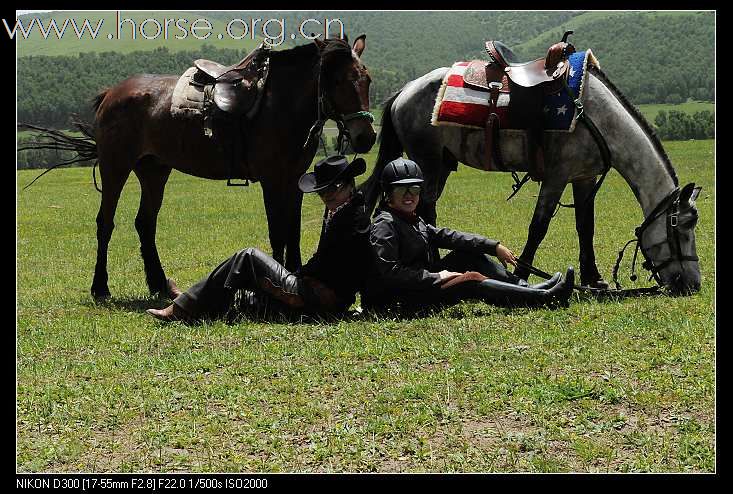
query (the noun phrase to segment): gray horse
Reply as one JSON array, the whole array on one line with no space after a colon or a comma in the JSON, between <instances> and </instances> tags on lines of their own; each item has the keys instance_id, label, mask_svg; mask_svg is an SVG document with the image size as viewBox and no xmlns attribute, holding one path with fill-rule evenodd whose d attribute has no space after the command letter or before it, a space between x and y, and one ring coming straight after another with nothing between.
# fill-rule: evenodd
<instances>
[{"instance_id":1,"label":"gray horse","mask_svg":"<svg viewBox=\"0 0 733 494\"><path fill-rule=\"evenodd\" d=\"M589 65L583 98L586 115L591 118L607 142L613 166L629 184L641 207L647 222L638 231L640 248L647 261L644 266L651 270L658 282L675 294L697 292L700 286L700 272L696 254L694 229L697 219L696 201L700 188L688 183L680 192L677 176L661 143L645 119L598 68ZM409 158L419 163L426 177L419 213L429 222L435 224L436 216L435 204L442 192L450 172L456 169L458 161L479 170L486 151L483 131L453 126L433 126L430 122L435 99L448 68L435 70L407 84L386 102L383 113L380 150L374 171L362 188L366 194L368 208L373 209L379 196L379 176L385 164L405 152ZM572 182L575 205L576 229L579 236L581 284L598 288L609 287L598 272L593 246L594 224L594 200L588 200L603 169L603 161L597 144L585 125L577 125L572 133L544 133L546 176L542 183L521 260L531 265L538 247L545 236L553 213L567 184ZM500 139L505 166L516 171L526 171L526 150L524 130L501 130ZM526 279L530 272L520 267L515 273Z\"/></svg>"}]
</instances>

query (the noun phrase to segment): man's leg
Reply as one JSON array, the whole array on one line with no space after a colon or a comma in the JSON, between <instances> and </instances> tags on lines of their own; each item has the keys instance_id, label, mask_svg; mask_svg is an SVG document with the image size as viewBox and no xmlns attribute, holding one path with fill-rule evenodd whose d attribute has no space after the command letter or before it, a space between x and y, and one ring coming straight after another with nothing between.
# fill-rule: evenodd
<instances>
[{"instance_id":1,"label":"man's leg","mask_svg":"<svg viewBox=\"0 0 733 494\"><path fill-rule=\"evenodd\" d=\"M574 281L574 269L569 268L564 279L548 289L536 288L532 286L523 286L494 279L489 279L482 281L468 281L456 284L445 290L444 299L450 301L455 301L467 299L478 299L491 304L506 306L537 306L546 305L553 306L560 305L567 306L569 297L572 293Z\"/></svg>"},{"instance_id":2,"label":"man's leg","mask_svg":"<svg viewBox=\"0 0 733 494\"><path fill-rule=\"evenodd\" d=\"M175 304L193 317L210 316L214 317L224 315L231 307L236 291L241 289L264 293L283 302L292 307L302 306L302 294L303 288L302 281L265 253L255 248L248 248L238 252L215 268L210 274L174 300Z\"/></svg>"},{"instance_id":3,"label":"man's leg","mask_svg":"<svg viewBox=\"0 0 733 494\"><path fill-rule=\"evenodd\" d=\"M489 255L485 254L460 251L452 251L440 260L439 265L440 269L458 272L474 271L478 272L491 279L523 286L527 286L526 281L513 274L505 268L499 263L492 260Z\"/></svg>"},{"instance_id":4,"label":"man's leg","mask_svg":"<svg viewBox=\"0 0 733 494\"><path fill-rule=\"evenodd\" d=\"M544 289L548 289L556 285L561 279L561 273L557 272L551 279L534 285L529 285L527 281L519 277L505 268L499 263L493 260L489 255L485 254L456 251L452 251L439 261L442 269L459 272L476 271L491 279L525 287L529 286L535 288Z\"/></svg>"}]
</instances>

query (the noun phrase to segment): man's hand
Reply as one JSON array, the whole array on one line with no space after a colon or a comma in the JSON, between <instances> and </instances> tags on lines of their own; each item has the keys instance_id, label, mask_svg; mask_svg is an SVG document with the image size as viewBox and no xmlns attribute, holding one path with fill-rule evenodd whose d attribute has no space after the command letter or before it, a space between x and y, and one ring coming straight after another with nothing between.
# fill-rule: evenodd
<instances>
[{"instance_id":1,"label":"man's hand","mask_svg":"<svg viewBox=\"0 0 733 494\"><path fill-rule=\"evenodd\" d=\"M440 277L440 281L442 285L443 284L450 280L459 276L463 274L463 273L447 271L448 270L443 270L438 273Z\"/></svg>"},{"instance_id":2,"label":"man's hand","mask_svg":"<svg viewBox=\"0 0 733 494\"><path fill-rule=\"evenodd\" d=\"M517 259L513 253L508 248L501 244L499 244L496 249L496 256L500 261L505 268L507 267L507 262L515 267L517 266Z\"/></svg>"},{"instance_id":3,"label":"man's hand","mask_svg":"<svg viewBox=\"0 0 733 494\"><path fill-rule=\"evenodd\" d=\"M286 291L284 288L274 284L270 279L265 277L260 279L259 282L261 287L264 291L285 304L290 307L299 308L304 307L305 303L303 297L299 294Z\"/></svg>"},{"instance_id":4,"label":"man's hand","mask_svg":"<svg viewBox=\"0 0 733 494\"><path fill-rule=\"evenodd\" d=\"M446 289L458 284L470 281L475 281L480 282L488 279L488 277L478 272L473 271L469 271L452 278L446 282L441 285L441 289Z\"/></svg>"}]
</instances>

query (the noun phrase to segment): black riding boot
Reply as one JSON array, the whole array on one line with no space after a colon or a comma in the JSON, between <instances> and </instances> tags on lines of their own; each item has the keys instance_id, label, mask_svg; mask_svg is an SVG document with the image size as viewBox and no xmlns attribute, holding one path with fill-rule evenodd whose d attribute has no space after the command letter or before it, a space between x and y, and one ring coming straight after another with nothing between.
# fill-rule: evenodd
<instances>
[{"instance_id":1,"label":"black riding boot","mask_svg":"<svg viewBox=\"0 0 733 494\"><path fill-rule=\"evenodd\" d=\"M548 290L531 287L526 287L490 279L479 283L474 287L474 292L478 297L487 302L499 305L516 306L541 306L545 305L552 306L561 305L567 307L569 298L572 293L574 282L574 270L570 266L564 279Z\"/></svg>"},{"instance_id":2,"label":"black riding boot","mask_svg":"<svg viewBox=\"0 0 733 494\"><path fill-rule=\"evenodd\" d=\"M541 289L549 289L553 287L559 283L562 279L562 275L560 272L556 272L550 279L540 283L532 285L527 285L532 288ZM520 280L525 281L521 279L521 277Z\"/></svg>"}]
</instances>

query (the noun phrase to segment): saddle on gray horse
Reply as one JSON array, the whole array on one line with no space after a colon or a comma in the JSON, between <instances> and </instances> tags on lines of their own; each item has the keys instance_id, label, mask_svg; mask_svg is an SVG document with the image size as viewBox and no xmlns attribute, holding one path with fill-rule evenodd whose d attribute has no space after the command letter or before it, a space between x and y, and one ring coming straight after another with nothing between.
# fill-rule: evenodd
<instances>
[{"instance_id":1,"label":"saddle on gray horse","mask_svg":"<svg viewBox=\"0 0 733 494\"><path fill-rule=\"evenodd\" d=\"M489 92L489 102L490 108L485 130L486 153L484 167L492 170L492 158L498 170L504 168L499 146L499 118L496 112L496 106L500 92L511 94L508 110L509 120L509 128L526 130L528 134L529 154L530 159L529 168L530 177L538 181L544 178L544 154L542 144L543 130L543 101L546 94L560 92L569 67L566 57L575 52L574 46L566 41L572 31L566 31L561 42L553 44L548 50L546 57L527 62L521 62L508 46L499 41L487 41L485 47L490 57L489 61L477 60L471 61L464 72L464 84Z\"/></svg>"}]
</instances>

